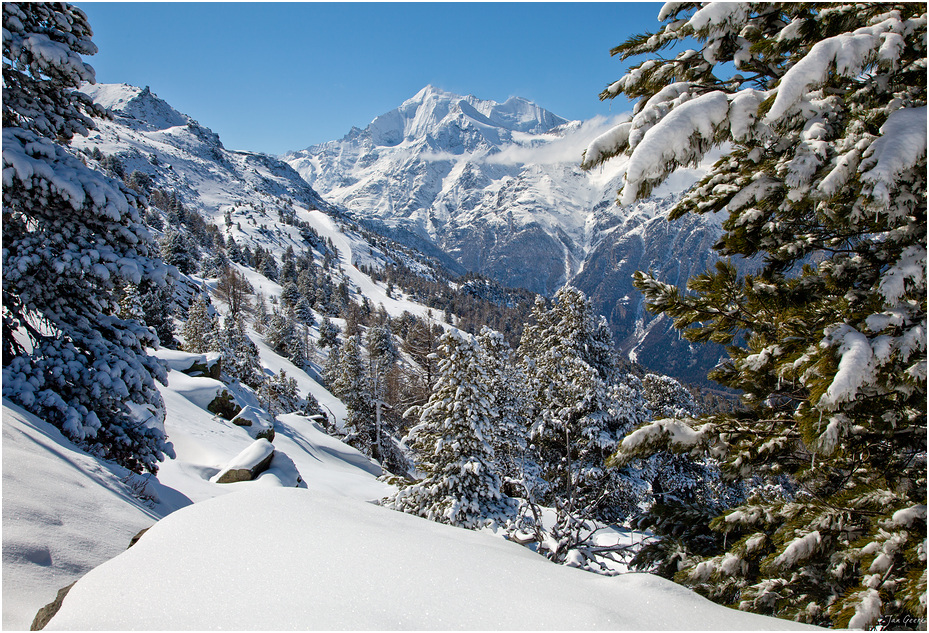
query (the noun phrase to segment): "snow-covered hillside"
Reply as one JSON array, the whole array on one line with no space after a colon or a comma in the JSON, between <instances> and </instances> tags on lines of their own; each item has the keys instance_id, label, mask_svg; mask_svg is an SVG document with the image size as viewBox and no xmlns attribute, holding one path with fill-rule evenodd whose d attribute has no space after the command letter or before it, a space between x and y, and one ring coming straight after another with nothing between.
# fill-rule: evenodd
<instances>
[{"instance_id":1,"label":"snow-covered hillside","mask_svg":"<svg viewBox=\"0 0 929 633\"><path fill-rule=\"evenodd\" d=\"M58 590L77 580L48 629L459 629L780 629L799 625L734 611L714 604L666 580L640 573L609 578L554 564L499 535L445 526L367 503L384 497L393 487L377 479L382 468L357 451L325 433L316 422L298 414L279 415L275 421L274 454L268 470L253 481L219 484L215 476L234 462L243 462L258 444L250 432L206 410L219 391L229 388L243 405L261 406L247 390L182 371L200 356L164 349L156 353L169 365L169 384L160 388L167 409L166 430L178 456L163 463L157 477L136 475L83 453L52 426L4 401L3 538L3 628L26 629L39 607L52 600ZM309 376L261 345L262 363L268 372L288 371L336 417L344 417L344 407ZM124 551L133 536L154 524L129 551Z\"/></svg>"},{"instance_id":2,"label":"snow-covered hillside","mask_svg":"<svg viewBox=\"0 0 929 633\"><path fill-rule=\"evenodd\" d=\"M263 154L226 149L217 135L188 116L178 112L148 89L121 84L86 84L81 89L99 104L111 109L113 120L97 120L97 129L87 137L76 137L72 146L79 150L97 148L104 155L116 156L127 174L138 170L164 185L170 184L184 200L211 218L236 206L240 211L233 213L233 220L240 221L251 210L275 211L292 202L310 208L331 208L288 166Z\"/></svg>"},{"instance_id":3,"label":"snow-covered hillside","mask_svg":"<svg viewBox=\"0 0 929 633\"><path fill-rule=\"evenodd\" d=\"M173 368L168 375L169 385L160 387L167 411L165 429L178 457L164 461L156 477L136 475L110 462L87 455L61 434L56 428L4 400L3 414L3 629L27 629L39 608L54 599L57 591L124 550L133 536L172 512L191 503L253 487L293 485L299 475L303 489L374 501L392 489L376 479L382 468L357 451L326 434L315 421L296 414L280 415L275 422L275 457L270 469L254 481L220 485L210 481L226 464L255 442L245 427L237 426L206 409L219 390L233 388L207 377L193 377ZM345 407L309 376L265 348L261 356L267 371L276 372L283 368L340 420ZM163 349L157 353L172 367L186 366L197 356ZM236 398L247 404L259 406L245 390L236 390Z\"/></svg>"}]
</instances>

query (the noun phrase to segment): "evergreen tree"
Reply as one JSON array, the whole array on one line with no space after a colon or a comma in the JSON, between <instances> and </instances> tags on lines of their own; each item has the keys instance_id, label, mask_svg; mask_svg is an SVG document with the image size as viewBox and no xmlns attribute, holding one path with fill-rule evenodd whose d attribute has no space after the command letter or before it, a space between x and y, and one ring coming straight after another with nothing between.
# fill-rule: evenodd
<instances>
[{"instance_id":1,"label":"evergreen tree","mask_svg":"<svg viewBox=\"0 0 929 633\"><path fill-rule=\"evenodd\" d=\"M334 384L338 379L339 369L341 362L341 347L337 344L330 347L323 368L323 378L327 387L330 392L334 393Z\"/></svg>"},{"instance_id":2,"label":"evergreen tree","mask_svg":"<svg viewBox=\"0 0 929 633\"><path fill-rule=\"evenodd\" d=\"M590 303L581 291L565 286L556 293L554 306L547 310L542 300L537 301L532 313L535 323L525 327L520 346L520 353L526 361L525 370L536 407L531 433L549 490L540 490L543 501L553 504L559 498L571 510L606 520L616 520L632 513L645 491L645 483L630 471L605 468L605 462L628 430L642 420L645 412L641 394L616 380L609 336L603 319L595 319Z\"/></svg>"},{"instance_id":3,"label":"evergreen tree","mask_svg":"<svg viewBox=\"0 0 929 633\"><path fill-rule=\"evenodd\" d=\"M289 281L284 284L281 294L281 302L284 307L295 307L301 298L300 292L297 284L292 281Z\"/></svg>"},{"instance_id":4,"label":"evergreen tree","mask_svg":"<svg viewBox=\"0 0 929 633\"><path fill-rule=\"evenodd\" d=\"M89 98L71 89L94 80L94 70L80 58L97 52L85 13L65 3L3 3L3 177L2 234L3 394L61 429L69 437L97 455L114 460L132 470L156 472L158 462L175 454L163 431L164 406L153 380L166 381L165 367L144 352L158 340L143 323L118 316L115 290L126 283L165 285L168 273L142 220L139 198L124 185L88 168L58 143L68 143L75 133L86 134L94 125L88 115L97 112ZM148 411L142 420L137 412Z\"/></svg>"},{"instance_id":5,"label":"evergreen tree","mask_svg":"<svg viewBox=\"0 0 929 633\"><path fill-rule=\"evenodd\" d=\"M345 441L367 455L371 455L374 426L374 414L371 395L369 391L361 354L360 335L355 335L346 338L338 355L339 362L338 368L329 383L330 390L343 402L347 410L347 415L344 421L344 425L348 434Z\"/></svg>"},{"instance_id":6,"label":"evergreen tree","mask_svg":"<svg viewBox=\"0 0 929 633\"><path fill-rule=\"evenodd\" d=\"M213 339L210 351L219 351L222 355L222 364L224 372L231 377L254 389L258 389L263 385L265 378L257 347L246 334L243 315L229 314L225 318L223 327Z\"/></svg>"},{"instance_id":7,"label":"evergreen tree","mask_svg":"<svg viewBox=\"0 0 929 633\"><path fill-rule=\"evenodd\" d=\"M528 441L530 422L528 413L532 408L526 388L527 378L517 363L513 351L500 333L484 325L477 340L481 354L481 361L487 373L489 392L493 395L498 417L490 429L489 439L495 455L495 469L501 477L505 492L512 497L524 497L545 485L539 479L540 471L538 464L530 458L528 451Z\"/></svg>"},{"instance_id":8,"label":"evergreen tree","mask_svg":"<svg viewBox=\"0 0 929 633\"><path fill-rule=\"evenodd\" d=\"M196 273L199 268L198 262L199 252L195 245L191 243L186 234L175 230L169 229L160 242L161 255L166 263L176 266L181 273L186 274Z\"/></svg>"},{"instance_id":9,"label":"evergreen tree","mask_svg":"<svg viewBox=\"0 0 929 633\"><path fill-rule=\"evenodd\" d=\"M202 269L202 274L206 277L219 277L229 265L230 261L223 249L214 246L210 255L205 260Z\"/></svg>"},{"instance_id":10,"label":"evergreen tree","mask_svg":"<svg viewBox=\"0 0 929 633\"><path fill-rule=\"evenodd\" d=\"M339 328L327 317L324 317L319 327L319 346L322 348L329 347L334 349L338 342L337 338L340 332Z\"/></svg>"},{"instance_id":11,"label":"evergreen tree","mask_svg":"<svg viewBox=\"0 0 929 633\"><path fill-rule=\"evenodd\" d=\"M294 308L295 315L298 320L307 327L311 327L317 323L310 302L305 297L301 297Z\"/></svg>"},{"instance_id":12,"label":"evergreen tree","mask_svg":"<svg viewBox=\"0 0 929 633\"><path fill-rule=\"evenodd\" d=\"M182 329L182 335L184 339L183 349L188 352L195 353L202 353L214 348L214 342L217 332L216 317L210 313L210 306L206 295L200 293L192 303L188 311L188 316Z\"/></svg>"},{"instance_id":13,"label":"evergreen tree","mask_svg":"<svg viewBox=\"0 0 929 633\"><path fill-rule=\"evenodd\" d=\"M265 342L274 352L285 357L288 355L287 344L293 325L287 318L286 314L276 306L272 310L264 336Z\"/></svg>"},{"instance_id":14,"label":"evergreen tree","mask_svg":"<svg viewBox=\"0 0 929 633\"><path fill-rule=\"evenodd\" d=\"M375 459L382 460L383 446L390 440L384 437L383 422L383 413L387 405L388 395L388 380L399 359L399 355L389 324L373 326L368 329L366 336L366 343L368 354L368 369L369 391L372 397L372 405L375 409L375 418L374 441L372 455Z\"/></svg>"},{"instance_id":15,"label":"evergreen tree","mask_svg":"<svg viewBox=\"0 0 929 633\"><path fill-rule=\"evenodd\" d=\"M287 358L296 366L303 369L310 362L310 342L307 329L295 322L294 313L290 311L288 318L291 325L285 343L287 351Z\"/></svg>"},{"instance_id":16,"label":"evergreen tree","mask_svg":"<svg viewBox=\"0 0 929 633\"><path fill-rule=\"evenodd\" d=\"M146 324L155 329L161 346L173 349L178 345L174 337L175 328L174 319L175 306L174 293L174 279L169 276L166 284L162 285L154 284L144 280L140 286L140 297L142 310Z\"/></svg>"},{"instance_id":17,"label":"evergreen tree","mask_svg":"<svg viewBox=\"0 0 929 633\"><path fill-rule=\"evenodd\" d=\"M301 411L301 400L298 391L297 383L295 379L286 375L286 371L282 370L277 374L273 375L267 382L268 399L270 404L269 412L273 415L296 412Z\"/></svg>"},{"instance_id":18,"label":"evergreen tree","mask_svg":"<svg viewBox=\"0 0 929 633\"><path fill-rule=\"evenodd\" d=\"M122 319L133 320L144 323L145 319L140 295L138 287L135 284L129 283L122 288L122 295L119 301L119 309L118 314Z\"/></svg>"},{"instance_id":19,"label":"evergreen tree","mask_svg":"<svg viewBox=\"0 0 929 633\"><path fill-rule=\"evenodd\" d=\"M793 490L781 495L756 494L708 524L722 536L715 551L692 553L675 577L713 599L745 609L826 625L857 628L926 616L926 31L925 4L672 4L664 5L658 33L633 37L612 51L624 57L649 56L600 95L638 98L633 118L591 144L584 157L588 167L623 151L630 155L621 196L623 204L648 194L677 165L696 163L715 144L728 143L730 150L678 204L669 217L720 210L727 216L716 248L722 256L752 258L764 264L756 274L742 274L727 260L689 281L687 293L641 272L635 276L652 312L669 315L690 341L726 343L731 359L709 377L743 393L744 410L705 416L698 421L660 420L636 432L622 447L620 463L664 447L717 456L730 477L788 478ZM688 38L688 50L668 58L656 56L658 50Z\"/></svg>"},{"instance_id":20,"label":"evergreen tree","mask_svg":"<svg viewBox=\"0 0 929 633\"><path fill-rule=\"evenodd\" d=\"M268 252L258 265L258 269L261 274L272 281L276 281L278 278L278 269L276 261L271 253Z\"/></svg>"},{"instance_id":21,"label":"evergreen tree","mask_svg":"<svg viewBox=\"0 0 929 633\"><path fill-rule=\"evenodd\" d=\"M496 413L491 404L493 397L488 388L489 383L476 342L450 331L440 341L440 376L429 402L423 407L413 409L419 416L419 422L406 437L424 461L418 466L427 473L423 480L400 488L396 493L382 502L385 506L440 522L472 529L480 528L490 521L502 521L513 513L512 500L502 495L500 478L495 471L493 450L489 440Z\"/></svg>"}]
</instances>

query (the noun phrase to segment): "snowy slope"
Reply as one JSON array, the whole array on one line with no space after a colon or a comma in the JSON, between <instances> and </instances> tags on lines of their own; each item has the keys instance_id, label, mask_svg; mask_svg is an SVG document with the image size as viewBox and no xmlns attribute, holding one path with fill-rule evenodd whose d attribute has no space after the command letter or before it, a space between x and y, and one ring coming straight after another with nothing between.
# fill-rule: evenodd
<instances>
[{"instance_id":1,"label":"snowy slope","mask_svg":"<svg viewBox=\"0 0 929 633\"><path fill-rule=\"evenodd\" d=\"M56 428L4 400L2 412L3 432L3 482L2 539L3 543L2 624L4 629L28 629L38 609L53 599L58 589L69 584L94 567L123 551L137 532L191 501L183 493L164 487L156 479L149 482L112 463L91 457L76 447ZM131 486L142 491L147 482L149 496L157 497L157 503L140 499Z\"/></svg>"},{"instance_id":2,"label":"snowy slope","mask_svg":"<svg viewBox=\"0 0 929 633\"><path fill-rule=\"evenodd\" d=\"M213 415L205 409L220 388L232 389L207 377L193 377L171 369L168 386L159 386L167 409L165 428L178 456L163 463L156 478L133 475L119 466L91 457L76 447L55 428L3 400L3 628L27 629L39 607L53 600L58 590L124 550L132 536L180 507L252 487L279 487L298 473L308 490L364 500L380 499L393 488L376 479L383 471L361 453L326 434L315 422L297 414L281 415L275 422L274 448L282 455L272 464L272 470L253 482L215 484L209 479L254 441L246 429ZM276 372L283 368L301 384L301 392L311 391L338 420L345 415L343 405L303 372L264 348L261 357L267 369ZM180 367L191 355L162 349L155 354ZM258 405L244 390L233 390L240 403Z\"/></svg>"},{"instance_id":3,"label":"snowy slope","mask_svg":"<svg viewBox=\"0 0 929 633\"><path fill-rule=\"evenodd\" d=\"M127 174L135 170L146 173L163 186L170 186L208 217L213 217L231 205L243 205L248 209L276 210L293 201L313 208L330 207L285 164L263 154L225 149L217 135L188 116L178 112L148 89L121 84L85 84L81 89L97 102L111 109L114 116L112 120L97 119L97 129L87 137L76 136L72 144L76 149L97 147L106 155L116 155L124 165Z\"/></svg>"},{"instance_id":4,"label":"snowy slope","mask_svg":"<svg viewBox=\"0 0 929 633\"><path fill-rule=\"evenodd\" d=\"M720 607L667 580L640 573L608 578L551 563L522 547L484 533L463 530L356 501L301 489L248 490L202 503L176 513L152 528L133 548L91 572L77 584L47 628L53 630L84 629L391 630L507 630L800 629L804 626Z\"/></svg>"}]
</instances>

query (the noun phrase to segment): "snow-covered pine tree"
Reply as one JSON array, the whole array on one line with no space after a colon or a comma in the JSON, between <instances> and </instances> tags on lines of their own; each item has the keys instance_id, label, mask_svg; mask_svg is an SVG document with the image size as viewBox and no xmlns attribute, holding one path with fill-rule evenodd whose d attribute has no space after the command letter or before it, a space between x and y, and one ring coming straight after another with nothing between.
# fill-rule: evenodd
<instances>
[{"instance_id":1,"label":"snow-covered pine tree","mask_svg":"<svg viewBox=\"0 0 929 633\"><path fill-rule=\"evenodd\" d=\"M266 386L269 404L269 411L273 416L278 414L289 413L300 411L301 407L301 399L299 395L297 381L292 377L287 377L285 369L281 371L269 378Z\"/></svg>"},{"instance_id":2,"label":"snow-covered pine tree","mask_svg":"<svg viewBox=\"0 0 929 633\"><path fill-rule=\"evenodd\" d=\"M264 335L265 343L276 353L287 357L287 342L294 324L289 321L286 315L279 307L275 306L272 309Z\"/></svg>"},{"instance_id":3,"label":"snow-covered pine tree","mask_svg":"<svg viewBox=\"0 0 929 633\"><path fill-rule=\"evenodd\" d=\"M143 323L145 322L140 293L138 287L130 282L125 284L121 289L117 289L118 293L120 294L118 316L124 319L137 321Z\"/></svg>"},{"instance_id":4,"label":"snow-covered pine tree","mask_svg":"<svg viewBox=\"0 0 929 633\"><path fill-rule=\"evenodd\" d=\"M265 381L265 376L260 360L258 348L246 333L243 314L228 314L224 319L223 327L219 330L218 335L213 337L210 347L211 351L219 351L222 355L222 363L223 371L231 377L254 389L260 389Z\"/></svg>"},{"instance_id":5,"label":"snow-covered pine tree","mask_svg":"<svg viewBox=\"0 0 929 633\"><path fill-rule=\"evenodd\" d=\"M294 308L300 300L301 296L298 286L294 281L288 281L283 286L282 291L280 296L282 305L286 308Z\"/></svg>"},{"instance_id":6,"label":"snow-covered pine tree","mask_svg":"<svg viewBox=\"0 0 929 633\"><path fill-rule=\"evenodd\" d=\"M298 301L294 309L294 312L297 319L308 328L316 324L315 316L313 312L311 302L305 297L301 297Z\"/></svg>"},{"instance_id":7,"label":"snow-covered pine tree","mask_svg":"<svg viewBox=\"0 0 929 633\"><path fill-rule=\"evenodd\" d=\"M371 406L375 409L375 424L372 455L379 460L383 459L383 448L389 440L385 435L383 426L388 402L388 381L399 360L399 355L390 326L386 322L382 325L376 325L369 328L366 334L366 343L368 354L368 366L367 375L369 383L368 388L372 398Z\"/></svg>"},{"instance_id":8,"label":"snow-covered pine tree","mask_svg":"<svg viewBox=\"0 0 929 633\"><path fill-rule=\"evenodd\" d=\"M199 269L199 250L196 245L187 234L173 229L169 229L160 241L161 255L165 262L178 268L181 273L186 274L196 273Z\"/></svg>"},{"instance_id":9,"label":"snow-covered pine tree","mask_svg":"<svg viewBox=\"0 0 929 633\"><path fill-rule=\"evenodd\" d=\"M155 329L161 346L173 349L178 345L174 336L175 332L174 315L176 307L174 295L174 279L169 276L167 284L159 285L144 280L140 286L140 297L145 323Z\"/></svg>"},{"instance_id":10,"label":"snow-covered pine tree","mask_svg":"<svg viewBox=\"0 0 929 633\"><path fill-rule=\"evenodd\" d=\"M328 347L333 348L337 346L338 340L337 338L340 332L339 327L333 323L328 317L324 316L319 327L319 347L323 348Z\"/></svg>"},{"instance_id":11,"label":"snow-covered pine tree","mask_svg":"<svg viewBox=\"0 0 929 633\"><path fill-rule=\"evenodd\" d=\"M572 511L607 520L614 520L631 512L644 491L644 482L629 477L629 472L605 467L605 462L627 431L643 419L644 407L640 394L618 382L607 326L602 318L598 321L586 296L577 289L567 286L557 291L551 310L540 299L532 309L533 322L524 328L519 350L536 405L531 433L549 490L541 500L552 505L557 498Z\"/></svg>"},{"instance_id":12,"label":"snow-covered pine tree","mask_svg":"<svg viewBox=\"0 0 929 633\"><path fill-rule=\"evenodd\" d=\"M183 349L188 352L195 353L203 353L214 348L213 342L217 334L217 318L211 313L208 298L205 294L199 294L191 304L188 310L188 315L181 332L184 338Z\"/></svg>"},{"instance_id":13,"label":"snow-covered pine tree","mask_svg":"<svg viewBox=\"0 0 929 633\"><path fill-rule=\"evenodd\" d=\"M489 439L495 455L495 469L501 478L504 491L511 497L521 497L534 496L534 491L546 487L540 480L540 468L528 452L528 444L530 421L528 414L532 407L529 401L530 393L526 388L527 378L518 364L514 353L502 334L484 325L477 339L481 355L481 362L487 373L489 391L493 396L498 415L490 429Z\"/></svg>"},{"instance_id":14,"label":"snow-covered pine tree","mask_svg":"<svg viewBox=\"0 0 929 633\"><path fill-rule=\"evenodd\" d=\"M347 434L345 441L367 455L371 455L374 436L374 410L363 363L360 339L360 335L346 337L338 356L339 363L335 375L330 379L329 388L346 406L347 412L344 424Z\"/></svg>"},{"instance_id":15,"label":"snow-covered pine tree","mask_svg":"<svg viewBox=\"0 0 929 633\"><path fill-rule=\"evenodd\" d=\"M743 393L744 411L706 416L698 422L659 421L637 431L623 442L622 461L665 447L715 454L732 476L787 476L796 486L795 495L752 498L711 523L727 543L715 556L693 556L675 578L712 598L744 609L833 626L868 627L902 618L926 618L926 4L669 3L661 11L659 32L633 37L612 51L622 57L649 56L603 92L602 99L621 95L638 99L632 119L592 143L584 155L586 167L623 152L630 155L620 202L627 203L648 194L675 166L695 163L714 145L727 143L727 153L669 214L722 212L728 215L716 247L722 256L753 258L764 263L758 274L742 275L727 261L690 280L686 293L641 272L635 278L652 311L670 315L689 340L727 343L731 359L710 377ZM688 49L667 58L655 53L685 39Z\"/></svg>"},{"instance_id":16,"label":"snow-covered pine tree","mask_svg":"<svg viewBox=\"0 0 929 633\"><path fill-rule=\"evenodd\" d=\"M94 70L80 58L97 52L85 13L65 3L3 3L3 140L2 147L3 181L2 261L3 277L3 394L60 428L66 435L94 453L114 460L132 470L156 472L158 462L174 452L163 431L164 405L153 380L166 381L164 365L145 354L145 347L158 345L156 337L138 320L119 317L115 291L123 283L165 285L168 272L142 220L139 198L125 185L88 168L59 143L68 143L75 133L87 134L94 108L90 99L73 89L94 79ZM147 419L139 419L129 406L148 411Z\"/></svg>"},{"instance_id":17,"label":"snow-covered pine tree","mask_svg":"<svg viewBox=\"0 0 929 633\"><path fill-rule=\"evenodd\" d=\"M501 493L501 481L494 469L493 451L489 440L496 413L493 407L493 398L477 344L469 337L450 331L443 335L440 341L439 379L427 404L410 411L419 414L419 423L411 429L406 440L415 448L422 460L418 467L426 473L425 478L415 483L401 486L397 492L382 502L385 506L440 522L476 530L492 521L505 521L514 511L512 500Z\"/></svg>"}]
</instances>

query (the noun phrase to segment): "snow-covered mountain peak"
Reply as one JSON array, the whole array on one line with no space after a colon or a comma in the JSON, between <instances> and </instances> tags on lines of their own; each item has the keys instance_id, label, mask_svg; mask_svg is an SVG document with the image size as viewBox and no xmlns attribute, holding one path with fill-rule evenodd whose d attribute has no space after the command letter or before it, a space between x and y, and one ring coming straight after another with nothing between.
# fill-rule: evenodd
<instances>
[{"instance_id":1,"label":"snow-covered mountain peak","mask_svg":"<svg viewBox=\"0 0 929 633\"><path fill-rule=\"evenodd\" d=\"M631 285L634 270L665 271L683 284L689 274L712 264L698 253L708 253L719 232L718 222L705 217L693 223L669 225L663 219L676 197L701 177L703 168L679 170L646 202L620 208L615 203L627 162L619 159L592 171L582 171L579 166L584 148L618 122L616 117L569 122L520 97L511 97L502 103L449 93L428 85L397 108L378 117L363 130L355 128L342 139L307 148L282 157L322 196L356 214L433 245L456 261L463 269L478 272L511 287L521 287L547 296L569 281L593 297L595 308L606 316L623 351L636 349L639 357L693 359L689 348L674 355L654 351L680 343L668 320L645 332L652 318L645 312L640 293ZM690 379L700 378L719 356L683 368L658 366L657 370Z\"/></svg>"},{"instance_id":2,"label":"snow-covered mountain peak","mask_svg":"<svg viewBox=\"0 0 929 633\"><path fill-rule=\"evenodd\" d=\"M523 98L511 97L503 103L479 99L472 95L462 96L428 85L397 108L375 118L364 131L374 146L391 147L404 143L426 142L432 138L431 146L452 151L472 151L480 146L498 146L511 140L512 132L531 133L544 133L568 121Z\"/></svg>"},{"instance_id":3,"label":"snow-covered mountain peak","mask_svg":"<svg viewBox=\"0 0 929 633\"><path fill-rule=\"evenodd\" d=\"M128 119L134 129L149 131L165 130L174 127L197 124L192 118L177 111L166 102L150 91L148 87L140 88L126 84L84 84L80 91L86 93L97 103L107 108L120 117Z\"/></svg>"}]
</instances>

